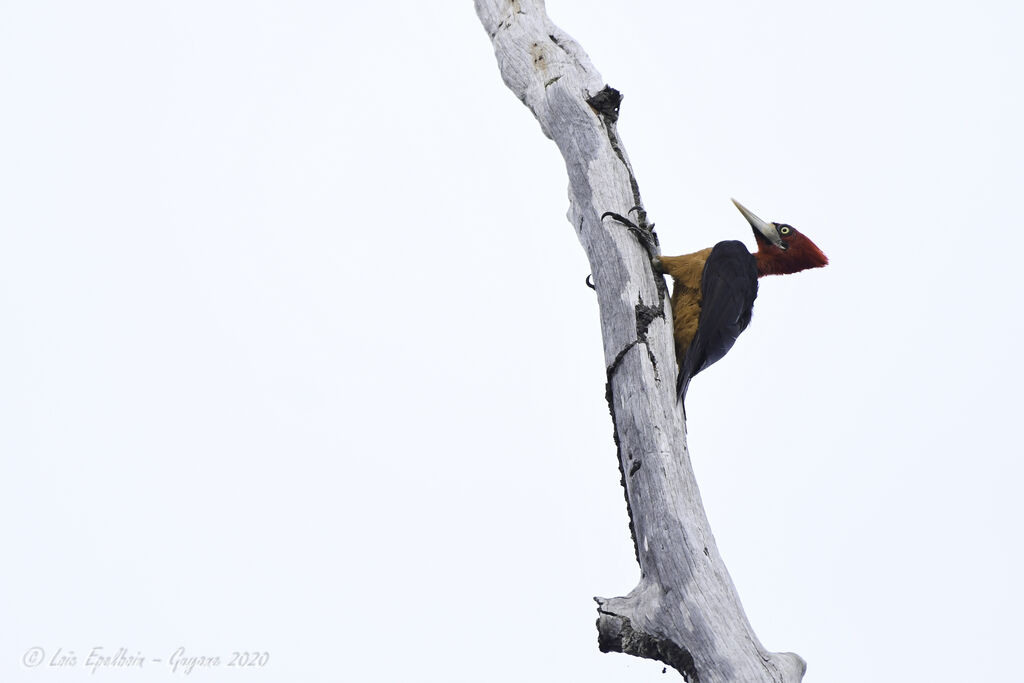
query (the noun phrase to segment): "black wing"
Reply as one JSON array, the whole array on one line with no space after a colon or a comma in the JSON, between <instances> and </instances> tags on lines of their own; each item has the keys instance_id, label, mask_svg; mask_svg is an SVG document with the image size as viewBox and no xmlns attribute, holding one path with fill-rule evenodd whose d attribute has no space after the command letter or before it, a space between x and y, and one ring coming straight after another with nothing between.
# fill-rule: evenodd
<instances>
[{"instance_id":1,"label":"black wing","mask_svg":"<svg viewBox=\"0 0 1024 683\"><path fill-rule=\"evenodd\" d=\"M677 383L678 397L683 400L692 377L719 360L731 349L739 335L749 324L758 287L756 261L741 241L723 241L714 246L704 266L701 283L702 293L701 309L697 331L684 357Z\"/></svg>"}]
</instances>

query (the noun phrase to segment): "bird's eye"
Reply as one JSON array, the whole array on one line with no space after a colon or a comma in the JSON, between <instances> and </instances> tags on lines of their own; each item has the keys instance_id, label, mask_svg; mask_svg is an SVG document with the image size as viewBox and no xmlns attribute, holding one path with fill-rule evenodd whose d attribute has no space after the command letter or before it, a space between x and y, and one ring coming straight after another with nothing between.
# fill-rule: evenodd
<instances>
[{"instance_id":1,"label":"bird's eye","mask_svg":"<svg viewBox=\"0 0 1024 683\"><path fill-rule=\"evenodd\" d=\"M790 234L792 230L789 226L784 226L780 227L779 231L781 235L785 236Z\"/></svg>"}]
</instances>

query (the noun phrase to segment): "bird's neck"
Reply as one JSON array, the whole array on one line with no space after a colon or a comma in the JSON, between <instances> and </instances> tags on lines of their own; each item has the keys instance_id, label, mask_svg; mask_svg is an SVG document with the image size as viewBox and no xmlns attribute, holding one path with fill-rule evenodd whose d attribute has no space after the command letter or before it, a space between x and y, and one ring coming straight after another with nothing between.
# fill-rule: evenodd
<instances>
[{"instance_id":1,"label":"bird's neck","mask_svg":"<svg viewBox=\"0 0 1024 683\"><path fill-rule=\"evenodd\" d=\"M758 278L770 275L780 275L796 273L816 265L806 261L797 254L779 251L766 251L758 250L754 255L757 266Z\"/></svg>"}]
</instances>

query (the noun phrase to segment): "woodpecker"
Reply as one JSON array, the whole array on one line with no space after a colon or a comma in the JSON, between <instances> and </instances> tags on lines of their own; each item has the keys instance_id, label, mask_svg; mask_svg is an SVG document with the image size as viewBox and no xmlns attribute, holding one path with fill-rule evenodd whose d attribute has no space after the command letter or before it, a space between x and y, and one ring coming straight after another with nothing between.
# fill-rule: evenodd
<instances>
[{"instance_id":1,"label":"woodpecker","mask_svg":"<svg viewBox=\"0 0 1024 683\"><path fill-rule=\"evenodd\" d=\"M630 229L649 253L656 272L671 276L674 284L671 298L675 347L678 365L677 392L680 402L684 401L690 381L697 374L724 357L750 322L760 276L794 273L827 265L829 260L812 241L788 224L763 221L737 201L731 200L752 227L758 251L751 254L741 241L724 241L695 253L678 256L661 256L653 226L640 227L618 214L607 212L601 218L610 216Z\"/></svg>"}]
</instances>

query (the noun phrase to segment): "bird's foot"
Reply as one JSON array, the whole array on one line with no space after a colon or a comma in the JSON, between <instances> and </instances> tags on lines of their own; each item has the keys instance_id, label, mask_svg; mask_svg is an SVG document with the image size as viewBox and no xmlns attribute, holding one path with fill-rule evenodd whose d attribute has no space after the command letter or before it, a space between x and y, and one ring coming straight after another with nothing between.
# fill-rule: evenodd
<instances>
[{"instance_id":1,"label":"bird's foot","mask_svg":"<svg viewBox=\"0 0 1024 683\"><path fill-rule=\"evenodd\" d=\"M615 212L607 211L601 217L602 222L606 216L625 226L636 238L648 253L653 263L658 264L660 260L660 245L653 223L648 223L646 219L646 213L641 207L637 206L630 209L630 213L637 212L637 224L627 218Z\"/></svg>"}]
</instances>

